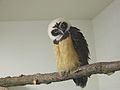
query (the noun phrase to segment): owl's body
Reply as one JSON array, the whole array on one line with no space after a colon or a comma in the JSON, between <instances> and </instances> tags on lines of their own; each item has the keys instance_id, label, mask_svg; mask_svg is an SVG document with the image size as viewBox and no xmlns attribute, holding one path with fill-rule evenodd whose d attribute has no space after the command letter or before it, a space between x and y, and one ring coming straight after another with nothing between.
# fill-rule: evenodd
<instances>
[{"instance_id":1,"label":"owl's body","mask_svg":"<svg viewBox=\"0 0 120 90\"><path fill-rule=\"evenodd\" d=\"M58 72L67 71L65 72L70 72L76 69L77 69L78 66L80 66L79 58L76 52L72 43L71 36L68 37L60 42L59 44L54 44L53 46L56 59L56 64Z\"/></svg>"},{"instance_id":2,"label":"owl's body","mask_svg":"<svg viewBox=\"0 0 120 90\"><path fill-rule=\"evenodd\" d=\"M77 68L81 66L86 65L88 64L89 54L88 44L87 43L83 35L78 28L72 26L66 21L62 18L59 18L55 20L49 25L48 32L48 34L53 42L53 46L56 60L56 63L57 69L59 73L64 72L72 72L77 69ZM81 86L82 88L85 87L88 79L88 77L84 76L79 78L74 78L73 80L77 86Z\"/></svg>"}]
</instances>

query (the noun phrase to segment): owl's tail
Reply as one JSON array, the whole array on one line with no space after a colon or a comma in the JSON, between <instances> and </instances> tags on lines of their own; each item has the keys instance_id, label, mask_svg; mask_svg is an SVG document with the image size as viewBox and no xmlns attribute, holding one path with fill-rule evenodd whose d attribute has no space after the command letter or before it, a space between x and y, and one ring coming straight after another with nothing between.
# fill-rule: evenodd
<instances>
[{"instance_id":1,"label":"owl's tail","mask_svg":"<svg viewBox=\"0 0 120 90\"><path fill-rule=\"evenodd\" d=\"M85 76L83 77L82 77L74 79L72 80L75 82L76 86L79 86L83 88L85 87L88 79L89 78Z\"/></svg>"}]
</instances>

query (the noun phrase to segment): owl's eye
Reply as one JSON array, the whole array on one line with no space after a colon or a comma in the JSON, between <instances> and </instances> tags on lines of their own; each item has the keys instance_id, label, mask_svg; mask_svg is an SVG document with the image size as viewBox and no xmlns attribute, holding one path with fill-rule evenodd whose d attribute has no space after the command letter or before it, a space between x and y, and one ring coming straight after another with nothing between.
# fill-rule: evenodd
<instances>
[{"instance_id":1,"label":"owl's eye","mask_svg":"<svg viewBox=\"0 0 120 90\"><path fill-rule=\"evenodd\" d=\"M64 31L63 32L67 29L68 25L66 22L62 22L60 25L60 29Z\"/></svg>"},{"instance_id":2,"label":"owl's eye","mask_svg":"<svg viewBox=\"0 0 120 90\"><path fill-rule=\"evenodd\" d=\"M55 36L59 35L58 29L55 29L51 31L51 33L54 37Z\"/></svg>"}]
</instances>

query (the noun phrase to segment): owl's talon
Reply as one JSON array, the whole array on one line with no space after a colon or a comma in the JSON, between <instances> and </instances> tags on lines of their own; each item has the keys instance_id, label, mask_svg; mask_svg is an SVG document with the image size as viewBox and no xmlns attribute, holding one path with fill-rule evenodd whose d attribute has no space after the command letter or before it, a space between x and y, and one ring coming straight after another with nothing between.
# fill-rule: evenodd
<instances>
[{"instance_id":1,"label":"owl's talon","mask_svg":"<svg viewBox=\"0 0 120 90\"><path fill-rule=\"evenodd\" d=\"M63 71L59 73L60 77L68 77L69 72Z\"/></svg>"},{"instance_id":2,"label":"owl's talon","mask_svg":"<svg viewBox=\"0 0 120 90\"><path fill-rule=\"evenodd\" d=\"M75 70L71 73L77 73L82 70L79 68Z\"/></svg>"}]
</instances>

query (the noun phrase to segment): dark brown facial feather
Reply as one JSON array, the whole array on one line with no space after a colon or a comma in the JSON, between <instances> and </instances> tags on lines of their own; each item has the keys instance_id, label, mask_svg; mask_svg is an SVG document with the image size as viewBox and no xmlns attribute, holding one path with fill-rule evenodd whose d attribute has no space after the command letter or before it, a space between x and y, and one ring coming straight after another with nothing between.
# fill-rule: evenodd
<instances>
[{"instance_id":1,"label":"dark brown facial feather","mask_svg":"<svg viewBox=\"0 0 120 90\"><path fill-rule=\"evenodd\" d=\"M57 23L52 27L55 28L59 29L59 27L61 23L61 22Z\"/></svg>"},{"instance_id":2,"label":"dark brown facial feather","mask_svg":"<svg viewBox=\"0 0 120 90\"><path fill-rule=\"evenodd\" d=\"M66 22L62 22L59 27L64 33L67 29L68 25Z\"/></svg>"}]
</instances>

